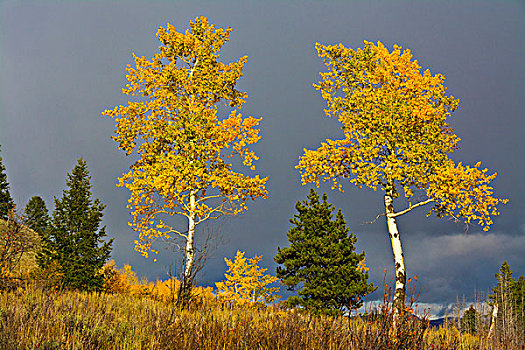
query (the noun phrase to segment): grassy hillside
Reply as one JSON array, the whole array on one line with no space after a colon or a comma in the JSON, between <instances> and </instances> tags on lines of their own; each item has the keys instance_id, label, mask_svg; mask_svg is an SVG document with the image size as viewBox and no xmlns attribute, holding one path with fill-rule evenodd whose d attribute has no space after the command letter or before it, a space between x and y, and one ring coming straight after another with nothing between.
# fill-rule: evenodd
<instances>
[{"instance_id":1,"label":"grassy hillside","mask_svg":"<svg viewBox=\"0 0 525 350\"><path fill-rule=\"evenodd\" d=\"M27 277L30 271L32 271L36 266L36 258L35 260L36 252L40 245L40 239L37 233L25 225L21 225L20 230L16 232L16 237L13 237L13 224L6 221L7 220L0 219L0 245L6 245L7 231L11 231L9 238L13 238L18 241L22 240L26 246L25 251L22 255L19 262L10 269L10 275L13 277Z\"/></svg>"},{"instance_id":2,"label":"grassy hillside","mask_svg":"<svg viewBox=\"0 0 525 350\"><path fill-rule=\"evenodd\" d=\"M29 287L0 294L0 349L200 349L288 349L292 350L315 349L513 349L509 344L501 344L488 341L483 333L472 335L460 332L451 324L447 328L431 329L414 317L406 318L395 332L391 325L391 315L387 311L381 315L351 319L320 317L269 307L259 308L237 308L206 301L188 310L172 312L170 304L156 301L146 297L139 298L120 294L93 294L69 292L46 291Z\"/></svg>"},{"instance_id":3,"label":"grassy hillside","mask_svg":"<svg viewBox=\"0 0 525 350\"><path fill-rule=\"evenodd\" d=\"M176 281L140 282L128 264L122 269L117 269L114 262L109 262L104 270L110 277L104 289L113 293L92 293L58 290L50 283L47 288L37 287L30 282L24 282L17 287L0 291L0 349L108 349L200 349L279 349L283 350L404 349L525 349L525 345L512 338L507 338L501 343L494 339L487 339L488 325L477 327L473 334L460 331L461 325L454 321L433 329L425 317L415 317L410 314L400 321L396 330L392 325L391 301L385 300L379 311L358 317L318 317L295 310L263 305L238 307L215 300L210 288L196 287L197 301L190 308L182 311L173 308L170 295L176 288ZM23 254L21 261L13 270L13 275L26 276L35 266L35 244L34 249ZM20 237L38 242L38 235L26 227L21 227ZM5 232L8 223L0 219L0 232Z\"/></svg>"}]
</instances>

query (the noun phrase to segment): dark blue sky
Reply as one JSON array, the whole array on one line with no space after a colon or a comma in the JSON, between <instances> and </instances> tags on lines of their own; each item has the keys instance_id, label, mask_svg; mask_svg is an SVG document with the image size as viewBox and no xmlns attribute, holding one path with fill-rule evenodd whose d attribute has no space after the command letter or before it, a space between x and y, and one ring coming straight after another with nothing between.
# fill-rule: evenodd
<instances>
[{"instance_id":1,"label":"dark blue sky","mask_svg":"<svg viewBox=\"0 0 525 350\"><path fill-rule=\"evenodd\" d=\"M471 164L481 160L483 165L499 174L494 184L496 194L510 199L488 234L473 225L465 235L464 227L446 220L425 217L426 210L420 209L399 219L409 276L417 274L423 288L420 300L426 303L449 303L464 295L468 300L475 290L487 290L494 282L494 274L504 260L508 260L516 275L525 274L524 141L524 30L525 6L519 1L495 2L350 2L340 1L290 2L210 2L61 2L4 1L0 6L0 142L13 198L21 209L33 195L41 195L52 210L54 196L61 196L66 176L81 155L87 161L92 177L94 195L107 205L104 221L110 237L115 238L113 257L119 266L129 262L140 275L163 278L176 256L159 246L161 255L157 263L144 259L133 250L134 233L127 228L127 190L115 187L116 179L131 164L111 140L115 122L100 116L102 110L127 102L120 91L125 82L125 65L132 62L131 53L152 57L159 44L155 37L158 27L169 22L183 32L197 15L206 15L212 23L234 28L231 40L222 51L225 62L249 55L240 88L248 92L249 98L242 111L244 115L262 116L262 139L255 148L260 158L256 165L259 173L269 177L270 199L250 203L247 214L211 225L207 229L220 231L224 240L201 275L201 283L208 284L220 279L227 267L221 258L234 256L236 249L265 256L261 265L274 272L276 247L286 245L286 234L296 201L304 199L310 188L302 186L295 166L303 148L316 148L326 137L337 138L340 131L337 122L324 117L322 98L312 87L323 67L314 50L314 43L340 43L355 48L363 46L363 40L383 43L390 49L394 43L410 49L423 68L446 75L449 92L461 100L459 108L453 115L451 123L462 140L454 159ZM335 206L342 209L350 228L358 237L358 250L365 249L372 282L381 285L383 269L393 270L392 254L384 220L368 226L361 224L374 218L382 209L382 195L366 189L360 190L346 183L344 195L322 186Z\"/></svg>"}]
</instances>

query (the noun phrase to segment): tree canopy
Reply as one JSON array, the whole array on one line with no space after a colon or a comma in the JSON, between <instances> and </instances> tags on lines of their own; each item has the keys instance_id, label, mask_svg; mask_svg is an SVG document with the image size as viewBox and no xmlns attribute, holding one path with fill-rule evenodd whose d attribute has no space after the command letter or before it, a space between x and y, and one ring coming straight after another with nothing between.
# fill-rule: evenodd
<instances>
[{"instance_id":1,"label":"tree canopy","mask_svg":"<svg viewBox=\"0 0 525 350\"><path fill-rule=\"evenodd\" d=\"M24 211L25 215L24 221L26 225L36 232L41 236L43 236L48 227L49 223L49 217L47 208L45 203L43 199L39 196L33 196L27 203Z\"/></svg>"},{"instance_id":2,"label":"tree canopy","mask_svg":"<svg viewBox=\"0 0 525 350\"><path fill-rule=\"evenodd\" d=\"M319 179L332 180L334 187L342 190L340 179L348 178L350 182L360 187L366 186L372 189L391 190L395 198L402 193L407 199L411 208L415 193L417 198L422 194L416 190L425 190L427 202L435 204L431 210L439 216L445 215L479 223L487 231L492 223L491 216L497 215L497 204L507 201L493 197L493 189L488 185L498 174L488 174L479 162L472 166L455 163L448 155L458 149L459 137L455 135L447 119L457 107L459 100L446 94L445 77L441 74L432 75L429 69L422 72L417 60L413 60L411 52L396 45L391 53L379 41L377 45L365 41L365 48L355 50L339 45L315 45L319 55L323 59L328 71L320 74L321 80L315 87L326 101L325 114L329 117L336 117L343 125L344 138L339 140L327 140L316 150L306 150L298 165L304 184L312 182L319 184Z\"/></svg>"}]
</instances>

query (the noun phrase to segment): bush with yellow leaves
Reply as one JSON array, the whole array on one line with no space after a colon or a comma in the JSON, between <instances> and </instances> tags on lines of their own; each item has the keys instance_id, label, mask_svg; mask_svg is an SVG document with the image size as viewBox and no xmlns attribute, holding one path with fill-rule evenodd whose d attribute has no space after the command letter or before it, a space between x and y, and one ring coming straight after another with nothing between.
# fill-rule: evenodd
<instances>
[{"instance_id":1,"label":"bush with yellow leaves","mask_svg":"<svg viewBox=\"0 0 525 350\"><path fill-rule=\"evenodd\" d=\"M175 277L165 280L159 280L151 282L144 278L139 279L129 264L125 264L121 269L117 268L114 260L110 260L103 268L103 272L105 279L104 290L108 293L129 295L139 297L148 297L154 300L169 303L176 301L180 283ZM215 298L212 292L213 287L194 287L192 291L192 295L195 299L204 300L214 300Z\"/></svg>"}]
</instances>

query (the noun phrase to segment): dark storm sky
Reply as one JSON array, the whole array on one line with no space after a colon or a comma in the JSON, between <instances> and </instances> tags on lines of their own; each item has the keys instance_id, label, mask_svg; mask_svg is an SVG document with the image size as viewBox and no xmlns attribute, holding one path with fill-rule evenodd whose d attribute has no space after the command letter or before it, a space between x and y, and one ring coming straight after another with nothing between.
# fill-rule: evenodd
<instances>
[{"instance_id":1,"label":"dark storm sky","mask_svg":"<svg viewBox=\"0 0 525 350\"><path fill-rule=\"evenodd\" d=\"M168 267L175 259L173 253L163 249L157 263L143 258L133 250L134 233L128 229L127 190L115 187L116 179L131 164L111 139L115 122L100 115L103 110L127 102L120 90L125 83L125 65L131 62L131 53L151 57L157 50L156 30L168 22L183 32L197 15L206 15L212 23L234 28L230 42L222 50L224 62L245 55L249 57L240 86L250 97L242 110L243 115L262 116L262 138L255 148L260 158L256 165L260 175L269 177L269 199L252 202L244 215L209 226L212 231L220 229L223 240L201 276L201 283L209 284L220 279L226 268L222 257L232 257L237 249L264 255L263 266L274 272L276 247L286 245L286 234L296 201L304 199L310 188L301 186L299 174L294 168L303 148L317 148L323 139L340 137L338 123L324 116L322 98L312 87L323 67L314 50L314 43L340 43L355 48L363 46L363 40L383 42L390 49L394 43L410 49L423 68L446 75L448 91L461 100L459 108L450 121L462 141L453 159L471 164L481 160L484 166L499 173L494 183L496 194L510 199L488 234L473 225L465 235L464 227L446 220L425 217L426 210L420 209L399 219L409 276L417 274L423 289L420 300L425 303L447 304L456 300L456 296L470 298L475 290L487 290L494 282L494 274L504 260L508 260L516 275L525 274L524 141L524 28L525 8L522 2L348 2L344 1L286 2L279 1L223 2L56 2L4 1L0 6L0 142L13 198L21 209L33 195L41 195L52 210L54 196L61 196L66 176L81 155L87 162L92 176L93 194L107 205L104 220L110 237L115 238L113 257L119 266L129 262L140 275L164 278ZM368 226L361 223L373 219L382 209L382 195L366 189L360 190L346 183L344 195L322 186L335 206L342 209L350 228L358 237L358 250L365 249L372 282L381 285L383 268L392 269L393 262L384 219Z\"/></svg>"}]
</instances>

